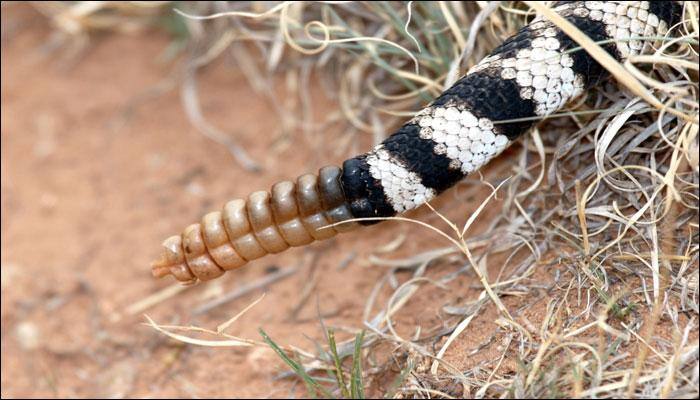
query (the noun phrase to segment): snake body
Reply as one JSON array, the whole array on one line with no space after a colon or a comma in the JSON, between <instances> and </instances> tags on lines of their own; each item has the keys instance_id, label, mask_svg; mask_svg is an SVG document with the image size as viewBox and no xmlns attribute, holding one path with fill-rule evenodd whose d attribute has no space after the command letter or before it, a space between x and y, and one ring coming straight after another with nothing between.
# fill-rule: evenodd
<instances>
[{"instance_id":1,"label":"snake body","mask_svg":"<svg viewBox=\"0 0 700 400\"><path fill-rule=\"evenodd\" d=\"M206 214L200 223L191 225L181 234L166 239L160 259L151 266L155 277L171 274L183 284L212 279L267 254L329 238L339 233L414 209L429 201L495 157L542 118L561 109L567 103L607 77L607 71L552 22L538 15L533 21L504 42L413 118L371 151L345 161L341 167L330 166L320 169L318 173L302 175L295 181L278 182L268 191L253 192L247 199L233 200L225 205L222 211ZM622 63L631 56L647 52L654 42L638 38L662 36L681 19L682 7L680 3L667 1L562 1L552 5L555 11L603 47L612 56ZM337 224L352 219L371 219Z\"/></svg>"}]
</instances>

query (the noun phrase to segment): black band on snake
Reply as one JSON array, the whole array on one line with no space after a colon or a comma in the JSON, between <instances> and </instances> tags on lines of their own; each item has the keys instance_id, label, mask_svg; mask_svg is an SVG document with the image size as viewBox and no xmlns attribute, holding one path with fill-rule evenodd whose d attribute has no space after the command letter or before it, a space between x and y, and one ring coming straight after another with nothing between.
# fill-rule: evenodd
<instances>
[{"instance_id":1,"label":"black band on snake","mask_svg":"<svg viewBox=\"0 0 700 400\"><path fill-rule=\"evenodd\" d=\"M355 218L388 217L419 207L487 163L537 122L535 117L542 118L561 109L565 104L608 76L606 70L586 52L579 49L577 44L552 23L537 16L533 21L503 43L412 119L370 152L346 160L341 167L323 167L318 174L301 175L296 181L280 181L269 190L252 193L246 200L234 200L226 204L222 211L207 214L200 223L189 226L182 234L168 238L164 243L161 258L152 265L153 276L160 277L170 274L183 283L212 279L267 254L329 238L358 226L355 222L331 225ZM681 19L682 7L678 2L658 1L651 2L565 1L554 4L554 10L595 41L608 43L602 46L608 53L621 62L631 56L647 52L654 43L634 38L662 36ZM359 222L371 225L379 220Z\"/></svg>"}]
</instances>

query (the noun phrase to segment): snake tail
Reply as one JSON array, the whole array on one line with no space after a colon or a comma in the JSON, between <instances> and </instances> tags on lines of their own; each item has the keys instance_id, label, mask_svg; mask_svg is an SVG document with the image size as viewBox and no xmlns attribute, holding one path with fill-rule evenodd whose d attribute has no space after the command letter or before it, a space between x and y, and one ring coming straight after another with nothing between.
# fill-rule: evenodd
<instances>
[{"instance_id":1,"label":"snake tail","mask_svg":"<svg viewBox=\"0 0 700 400\"><path fill-rule=\"evenodd\" d=\"M302 175L295 181L278 182L268 191L254 192L245 199L229 201L222 210L206 214L200 223L190 225L180 234L164 240L160 259L151 266L155 277L171 275L183 283L209 280L267 254L329 238L339 233L414 209L429 201L493 159L541 119L560 110L569 102L608 77L608 72L574 41L554 24L539 15L533 21L506 40L431 103L380 144L368 152L344 161L342 167L330 166L320 169L317 174ZM653 38L666 35L669 29L681 21L682 4L670 1L563 1L552 5L555 11L603 47L616 60L623 62L630 57L649 52L654 46ZM374 219L348 223L349 219Z\"/></svg>"}]
</instances>

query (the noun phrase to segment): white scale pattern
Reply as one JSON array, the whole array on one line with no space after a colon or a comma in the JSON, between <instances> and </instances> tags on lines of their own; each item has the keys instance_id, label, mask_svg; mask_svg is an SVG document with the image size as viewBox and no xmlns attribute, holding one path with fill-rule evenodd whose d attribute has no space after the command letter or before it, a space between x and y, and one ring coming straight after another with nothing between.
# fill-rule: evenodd
<instances>
[{"instance_id":1,"label":"white scale pattern","mask_svg":"<svg viewBox=\"0 0 700 400\"><path fill-rule=\"evenodd\" d=\"M565 104L582 93L584 88L584 77L573 72L573 59L567 54L560 51L560 43L556 38L557 30L551 22L545 21L540 15L528 26L533 30L543 30L543 35L532 40L531 47L519 50L515 57L501 59L500 55L488 56L468 72L472 73L490 68L498 72L503 80L515 79L520 89L520 98L534 100L536 115L545 116L558 110ZM648 2L610 2L588 1L561 5L554 9L561 14L572 8L571 13L577 16L604 22L607 36L618 40L615 43L623 61L630 56L638 54L652 44L631 37L664 35L667 31L666 23L648 11L649 6Z\"/></svg>"},{"instance_id":2,"label":"white scale pattern","mask_svg":"<svg viewBox=\"0 0 700 400\"><path fill-rule=\"evenodd\" d=\"M605 24L606 34L610 37L616 39L616 46L623 59L639 54L646 50L644 46L651 46L651 42L633 38L643 37L664 36L668 30L667 23L648 11L650 2L644 1L626 1L614 2L586 1L574 9L573 13L578 16L585 17L595 21L601 21Z\"/></svg>"},{"instance_id":3,"label":"white scale pattern","mask_svg":"<svg viewBox=\"0 0 700 400\"><path fill-rule=\"evenodd\" d=\"M372 177L380 181L384 190L385 195L395 210L400 213L417 207L434 198L436 194L434 190L427 188L422 184L419 176L413 172L409 171L401 161L394 158L382 145L379 145L367 156L366 161L370 167L370 173Z\"/></svg>"},{"instance_id":4,"label":"white scale pattern","mask_svg":"<svg viewBox=\"0 0 700 400\"><path fill-rule=\"evenodd\" d=\"M429 139L435 142L434 152L448 157L451 161L450 167L461 170L465 175L478 169L503 150L509 143L507 137L493 132L494 126L493 122L486 118L478 118L462 106L454 105L445 107L429 107L416 116L416 120L421 128L420 137L424 139Z\"/></svg>"},{"instance_id":5,"label":"white scale pattern","mask_svg":"<svg viewBox=\"0 0 700 400\"><path fill-rule=\"evenodd\" d=\"M493 122L486 118L478 118L460 105L441 107L428 107L421 111L414 119L420 127L420 138L435 141L434 153L445 155L452 160L450 168L459 169L466 174L477 170L505 149L510 143L507 137L493 132ZM393 157L382 145L378 145L367 157L366 161L370 167L369 171L373 178L380 181L386 196L394 209L399 213L418 207L436 196L435 191L422 185L420 177L407 169L403 163Z\"/></svg>"},{"instance_id":6,"label":"white scale pattern","mask_svg":"<svg viewBox=\"0 0 700 400\"><path fill-rule=\"evenodd\" d=\"M559 13L570 11L573 15L595 21L600 21L604 23L607 36L613 39L623 61L629 57L642 53L647 47L651 46L652 41L638 39L642 37L664 36L668 31L667 23L654 14L649 12L649 1L581 1L574 3L565 4L554 8ZM533 20L533 24L545 22L542 16L538 16Z\"/></svg>"},{"instance_id":7,"label":"white scale pattern","mask_svg":"<svg viewBox=\"0 0 700 400\"><path fill-rule=\"evenodd\" d=\"M559 51L560 43L556 38L557 30L551 26L544 30L544 35L533 39L530 48L519 49L515 57L501 59L498 55L487 58L468 72L473 73L487 68L496 70L502 79L509 80L515 79L520 89L520 98L525 99L532 99L535 104L535 114L541 116L549 115L559 109L570 100L583 92L585 79L581 75L575 74L572 68L573 60L570 56Z\"/></svg>"},{"instance_id":8,"label":"white scale pattern","mask_svg":"<svg viewBox=\"0 0 700 400\"><path fill-rule=\"evenodd\" d=\"M535 113L540 116L550 115L583 92L585 79L573 70L573 59L567 54L560 51L560 43L556 38L558 31L552 23L539 16L529 25L531 30L543 30L543 35L532 40L531 48L520 49L514 57L503 59L498 55L487 57L469 70L467 74L487 69L495 70L502 79L515 79L520 89L521 99L532 99L535 104ZM477 170L491 159L501 153L510 143L507 137L493 132L493 121L475 116L460 103L442 107L426 107L412 120L420 125L420 138L434 140L434 153L445 155L452 160L450 166L467 174ZM605 23L607 36L618 40L615 45L623 58L641 53L649 43L631 37L664 35L668 29L665 22L649 11L649 2L611 2L587 1L561 5L555 9L559 14L571 8L574 15ZM436 196L434 191L422 185L420 177L409 170L379 145L367 157L371 175L381 182L385 193L395 210L399 213L415 208Z\"/></svg>"}]
</instances>

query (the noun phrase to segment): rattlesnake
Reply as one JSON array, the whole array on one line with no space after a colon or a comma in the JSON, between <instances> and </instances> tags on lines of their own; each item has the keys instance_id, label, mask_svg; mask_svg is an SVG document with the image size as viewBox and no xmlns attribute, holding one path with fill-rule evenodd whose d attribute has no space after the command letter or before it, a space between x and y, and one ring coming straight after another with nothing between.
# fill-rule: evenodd
<instances>
[{"instance_id":1,"label":"rattlesnake","mask_svg":"<svg viewBox=\"0 0 700 400\"><path fill-rule=\"evenodd\" d=\"M191 225L180 234L164 240L161 258L152 265L153 276L160 277L170 274L183 283L210 280L269 253L278 253L290 247L301 246L419 207L487 163L531 127L537 119L546 117L608 76L608 72L574 41L553 23L538 15L533 21L503 43L424 109L371 151L345 161L341 167L325 166L316 174L301 175L295 182L282 180L267 191L254 192L246 198L227 202L222 211L206 214L200 223ZM682 8L680 2L656 1L562 1L552 5L555 11L603 47L608 53L621 62L651 49L655 38L664 35L681 20Z\"/></svg>"}]
</instances>

